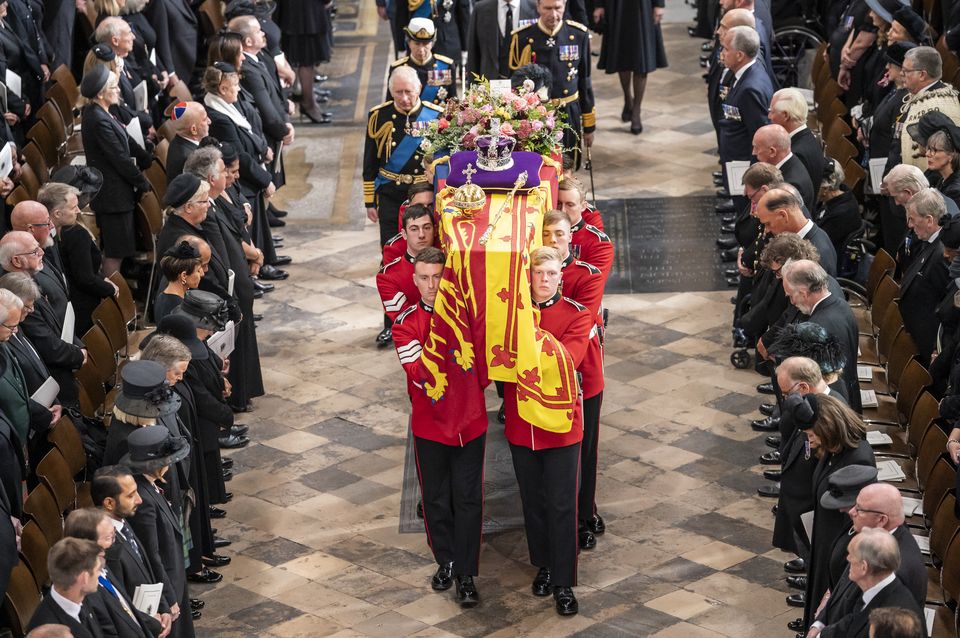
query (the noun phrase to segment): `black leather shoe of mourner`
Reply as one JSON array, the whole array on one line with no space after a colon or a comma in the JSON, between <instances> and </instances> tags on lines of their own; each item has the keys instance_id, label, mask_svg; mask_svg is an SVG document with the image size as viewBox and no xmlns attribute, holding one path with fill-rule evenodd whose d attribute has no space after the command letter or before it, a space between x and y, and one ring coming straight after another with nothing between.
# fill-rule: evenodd
<instances>
[{"instance_id":1,"label":"black leather shoe of mourner","mask_svg":"<svg viewBox=\"0 0 960 638\"><path fill-rule=\"evenodd\" d=\"M598 514L594 514L594 515L591 519L587 521L587 527L593 534L598 536L604 534L605 530L605 523L602 517Z\"/></svg>"},{"instance_id":2,"label":"black leather shoe of mourner","mask_svg":"<svg viewBox=\"0 0 960 638\"><path fill-rule=\"evenodd\" d=\"M378 334L375 340L376 345L378 348L382 348L386 347L392 343L392 328L385 328Z\"/></svg>"},{"instance_id":3,"label":"black leather shoe of mourner","mask_svg":"<svg viewBox=\"0 0 960 638\"><path fill-rule=\"evenodd\" d=\"M249 430L249 426L244 424L234 425L230 427L230 434L235 436L239 436L246 435ZM224 469L230 469L225 467Z\"/></svg>"},{"instance_id":4,"label":"black leather shoe of mourner","mask_svg":"<svg viewBox=\"0 0 960 638\"><path fill-rule=\"evenodd\" d=\"M222 471L222 475L224 482L228 482L232 480L233 476L233 474L232 470L224 469Z\"/></svg>"},{"instance_id":5,"label":"black leather shoe of mourner","mask_svg":"<svg viewBox=\"0 0 960 638\"><path fill-rule=\"evenodd\" d=\"M234 465L234 459L227 457L223 457L221 460L221 467L225 469L232 469Z\"/></svg>"},{"instance_id":6,"label":"black leather shoe of mourner","mask_svg":"<svg viewBox=\"0 0 960 638\"><path fill-rule=\"evenodd\" d=\"M551 583L551 577L549 568L541 567L532 584L532 594L539 597L544 597L549 596L552 590Z\"/></svg>"},{"instance_id":7,"label":"black leather shoe of mourner","mask_svg":"<svg viewBox=\"0 0 960 638\"><path fill-rule=\"evenodd\" d=\"M263 265L260 269L257 275L259 279L271 281L284 280L288 278L290 274L274 265Z\"/></svg>"},{"instance_id":8,"label":"black leather shoe of mourner","mask_svg":"<svg viewBox=\"0 0 960 638\"><path fill-rule=\"evenodd\" d=\"M505 404L502 402L497 414L497 421L502 424L505 424L506 419L505 414Z\"/></svg>"},{"instance_id":9,"label":"black leather shoe of mourner","mask_svg":"<svg viewBox=\"0 0 960 638\"><path fill-rule=\"evenodd\" d=\"M791 594L786 597L786 601L789 606L803 608L805 605L805 593L800 593L796 594Z\"/></svg>"},{"instance_id":10,"label":"black leather shoe of mourner","mask_svg":"<svg viewBox=\"0 0 960 638\"><path fill-rule=\"evenodd\" d=\"M431 581L431 587L436 591L444 591L449 589L453 583L453 563L451 562L439 566Z\"/></svg>"},{"instance_id":11,"label":"black leather shoe of mourner","mask_svg":"<svg viewBox=\"0 0 960 638\"><path fill-rule=\"evenodd\" d=\"M761 465L778 465L781 463L780 454L778 450L774 450L760 456L759 461Z\"/></svg>"},{"instance_id":12,"label":"black leather shoe of mourner","mask_svg":"<svg viewBox=\"0 0 960 638\"><path fill-rule=\"evenodd\" d=\"M770 485L764 485L760 486L757 490L758 494L763 497L774 498L778 498L780 494L780 488L779 484L772 484Z\"/></svg>"},{"instance_id":13,"label":"black leather shoe of mourner","mask_svg":"<svg viewBox=\"0 0 960 638\"><path fill-rule=\"evenodd\" d=\"M787 584L791 587L802 591L806 591L807 581L807 576L788 576L786 579Z\"/></svg>"},{"instance_id":14,"label":"black leather shoe of mourner","mask_svg":"<svg viewBox=\"0 0 960 638\"><path fill-rule=\"evenodd\" d=\"M553 593L557 613L562 616L574 615L578 613L578 603L571 587L555 587Z\"/></svg>"},{"instance_id":15,"label":"black leather shoe of mourner","mask_svg":"<svg viewBox=\"0 0 960 638\"><path fill-rule=\"evenodd\" d=\"M231 435L229 436L223 436L218 438L219 446L224 449L233 449L245 447L249 442L249 438L245 436L239 436Z\"/></svg>"},{"instance_id":16,"label":"black leather shoe of mourner","mask_svg":"<svg viewBox=\"0 0 960 638\"><path fill-rule=\"evenodd\" d=\"M784 570L789 573L800 574L806 574L806 565L804 559L800 558L796 558L784 563Z\"/></svg>"},{"instance_id":17,"label":"black leather shoe of mourner","mask_svg":"<svg viewBox=\"0 0 960 638\"><path fill-rule=\"evenodd\" d=\"M776 404L772 403L761 403L758 409L761 414L765 416L772 416L776 408Z\"/></svg>"},{"instance_id":18,"label":"black leather shoe of mourner","mask_svg":"<svg viewBox=\"0 0 960 638\"><path fill-rule=\"evenodd\" d=\"M763 477L768 480L778 482L781 478L781 470L765 470L763 473Z\"/></svg>"},{"instance_id":19,"label":"black leather shoe of mourner","mask_svg":"<svg viewBox=\"0 0 960 638\"><path fill-rule=\"evenodd\" d=\"M204 600L192 598L190 600L190 605L192 610L199 610L204 608L205 604Z\"/></svg>"},{"instance_id":20,"label":"black leather shoe of mourner","mask_svg":"<svg viewBox=\"0 0 960 638\"><path fill-rule=\"evenodd\" d=\"M225 517L227 513L225 510L213 506L209 506L209 515L211 519L220 519Z\"/></svg>"},{"instance_id":21,"label":"black leather shoe of mourner","mask_svg":"<svg viewBox=\"0 0 960 638\"><path fill-rule=\"evenodd\" d=\"M480 598L472 576L456 576L455 580L456 588L456 599L462 608L473 608L479 604Z\"/></svg>"},{"instance_id":22,"label":"black leather shoe of mourner","mask_svg":"<svg viewBox=\"0 0 960 638\"><path fill-rule=\"evenodd\" d=\"M189 582L203 584L211 584L219 582L223 579L222 574L206 568L206 566L196 573L187 575L187 579Z\"/></svg>"},{"instance_id":23,"label":"black leather shoe of mourner","mask_svg":"<svg viewBox=\"0 0 960 638\"><path fill-rule=\"evenodd\" d=\"M772 383L761 383L756 386L756 390L758 393L771 395L774 394L774 389Z\"/></svg>"},{"instance_id":24,"label":"black leather shoe of mourner","mask_svg":"<svg viewBox=\"0 0 960 638\"><path fill-rule=\"evenodd\" d=\"M276 267L287 265L292 263L292 257L288 256L277 256L271 264L271 266Z\"/></svg>"},{"instance_id":25,"label":"black leather shoe of mourner","mask_svg":"<svg viewBox=\"0 0 960 638\"><path fill-rule=\"evenodd\" d=\"M716 211L720 212L735 211L735 205L732 199L721 199L716 202L715 207Z\"/></svg>"},{"instance_id":26,"label":"black leather shoe of mourner","mask_svg":"<svg viewBox=\"0 0 960 638\"><path fill-rule=\"evenodd\" d=\"M213 544L215 548L221 548L226 547L232 544L232 541L228 540L224 538L215 536Z\"/></svg>"},{"instance_id":27,"label":"black leather shoe of mourner","mask_svg":"<svg viewBox=\"0 0 960 638\"><path fill-rule=\"evenodd\" d=\"M767 436L764 441L767 446L775 449L779 449L782 439L781 435L778 433L771 435Z\"/></svg>"},{"instance_id":28,"label":"black leather shoe of mourner","mask_svg":"<svg viewBox=\"0 0 960 638\"><path fill-rule=\"evenodd\" d=\"M253 283L255 290L265 293L275 291L275 284L264 283L257 279L253 279Z\"/></svg>"},{"instance_id":29,"label":"black leather shoe of mourner","mask_svg":"<svg viewBox=\"0 0 960 638\"><path fill-rule=\"evenodd\" d=\"M418 501L416 509L416 516L420 519L424 519L423 504L422 499Z\"/></svg>"},{"instance_id":30,"label":"black leather shoe of mourner","mask_svg":"<svg viewBox=\"0 0 960 638\"><path fill-rule=\"evenodd\" d=\"M732 248L721 251L720 256L722 262L736 262L739 252L739 248Z\"/></svg>"},{"instance_id":31,"label":"black leather shoe of mourner","mask_svg":"<svg viewBox=\"0 0 960 638\"><path fill-rule=\"evenodd\" d=\"M209 557L202 557L202 564L208 567L222 567L230 564L232 558L222 555L214 554Z\"/></svg>"},{"instance_id":32,"label":"black leather shoe of mourner","mask_svg":"<svg viewBox=\"0 0 960 638\"><path fill-rule=\"evenodd\" d=\"M797 631L804 629L803 618L798 618L794 620L787 623L788 630Z\"/></svg>"},{"instance_id":33,"label":"black leather shoe of mourner","mask_svg":"<svg viewBox=\"0 0 960 638\"><path fill-rule=\"evenodd\" d=\"M767 417L763 419L751 421L751 426L753 430L764 432L771 432L779 430L780 419L777 417Z\"/></svg>"},{"instance_id":34,"label":"black leather shoe of mourner","mask_svg":"<svg viewBox=\"0 0 960 638\"><path fill-rule=\"evenodd\" d=\"M716 244L719 248L724 249L729 249L738 246L737 238L732 237L724 237L716 239Z\"/></svg>"},{"instance_id":35,"label":"black leather shoe of mourner","mask_svg":"<svg viewBox=\"0 0 960 638\"><path fill-rule=\"evenodd\" d=\"M591 550L595 548L597 543L596 538L592 532L583 525L580 525L578 531L578 544L580 549L587 550Z\"/></svg>"},{"instance_id":36,"label":"black leather shoe of mourner","mask_svg":"<svg viewBox=\"0 0 960 638\"><path fill-rule=\"evenodd\" d=\"M191 612L191 616L193 620L197 620L201 618L202 617L202 613L201 611L196 609L192 609Z\"/></svg>"}]
</instances>

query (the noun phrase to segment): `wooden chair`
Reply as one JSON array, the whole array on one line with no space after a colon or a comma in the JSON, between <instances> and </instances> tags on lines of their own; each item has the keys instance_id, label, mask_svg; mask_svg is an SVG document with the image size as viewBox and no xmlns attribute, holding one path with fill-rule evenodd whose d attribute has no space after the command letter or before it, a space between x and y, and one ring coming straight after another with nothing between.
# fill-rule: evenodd
<instances>
[{"instance_id":1,"label":"wooden chair","mask_svg":"<svg viewBox=\"0 0 960 638\"><path fill-rule=\"evenodd\" d=\"M36 584L35 577L25 563L20 563L13 567L4 597L4 615L10 624L10 629L14 636L24 636L30 620L41 601L41 596Z\"/></svg>"},{"instance_id":2,"label":"wooden chair","mask_svg":"<svg viewBox=\"0 0 960 638\"><path fill-rule=\"evenodd\" d=\"M59 146L57 141L46 124L42 120L35 123L26 134L26 139L35 144L36 144L45 162L49 166L55 166L60 162Z\"/></svg>"},{"instance_id":3,"label":"wooden chair","mask_svg":"<svg viewBox=\"0 0 960 638\"><path fill-rule=\"evenodd\" d=\"M943 566L940 573L941 576L940 583L945 602L950 603L955 603L960 597L960 533L955 533L950 542L943 561ZM950 610L950 606L945 606L940 609ZM943 635L937 633L935 628L934 636Z\"/></svg>"},{"instance_id":4,"label":"wooden chair","mask_svg":"<svg viewBox=\"0 0 960 638\"><path fill-rule=\"evenodd\" d=\"M49 100L37 111L37 118L47 126L57 144L58 160L50 165L54 166L63 163L64 159L76 155L83 154L81 138L71 133L72 126L68 125L64 117L54 101Z\"/></svg>"},{"instance_id":5,"label":"wooden chair","mask_svg":"<svg viewBox=\"0 0 960 638\"><path fill-rule=\"evenodd\" d=\"M67 95L71 104L76 105L81 97L79 86L76 81L69 68L65 65L61 65L51 73L51 79L54 83L62 88Z\"/></svg>"},{"instance_id":6,"label":"wooden chair","mask_svg":"<svg viewBox=\"0 0 960 638\"><path fill-rule=\"evenodd\" d=\"M33 167L24 162L21 166L21 171L20 176L17 181L19 185L23 187L31 199L35 199L39 190L43 183L33 168Z\"/></svg>"},{"instance_id":7,"label":"wooden chair","mask_svg":"<svg viewBox=\"0 0 960 638\"><path fill-rule=\"evenodd\" d=\"M930 375L916 359L914 354L909 356L901 376L897 377L898 391L895 399L881 395L877 396L879 406L875 408L863 408L863 419L865 424L902 427L907 424L915 403L925 388L932 384L932 379ZM906 331L901 331L901 336L910 337Z\"/></svg>"},{"instance_id":8,"label":"wooden chair","mask_svg":"<svg viewBox=\"0 0 960 638\"><path fill-rule=\"evenodd\" d=\"M25 201L33 199L22 185L17 185L11 193L7 196L5 200L9 208L11 209L19 203Z\"/></svg>"},{"instance_id":9,"label":"wooden chair","mask_svg":"<svg viewBox=\"0 0 960 638\"><path fill-rule=\"evenodd\" d=\"M32 142L28 142L23 149L22 153L25 161L33 170L42 184L49 180L50 172L49 166L44 158L42 153L38 146Z\"/></svg>"},{"instance_id":10,"label":"wooden chair","mask_svg":"<svg viewBox=\"0 0 960 638\"><path fill-rule=\"evenodd\" d=\"M875 292L880 283L885 275L890 275L891 279L896 267L896 261L881 247L874 256L867 278L866 284L862 285L847 279L839 279L851 305L856 310L862 308L869 309Z\"/></svg>"},{"instance_id":11,"label":"wooden chair","mask_svg":"<svg viewBox=\"0 0 960 638\"><path fill-rule=\"evenodd\" d=\"M862 201L862 193L867 174L863 168L858 162L855 157L851 157L843 167L845 178L843 183L847 186L849 190L859 194L858 201Z\"/></svg>"},{"instance_id":12,"label":"wooden chair","mask_svg":"<svg viewBox=\"0 0 960 638\"><path fill-rule=\"evenodd\" d=\"M167 120L157 129L157 133L160 138L167 141L168 143L172 141L176 134L175 128L172 120ZM165 165L165 158L164 163Z\"/></svg>"},{"instance_id":13,"label":"wooden chair","mask_svg":"<svg viewBox=\"0 0 960 638\"><path fill-rule=\"evenodd\" d=\"M94 368L93 362L89 360L74 372L74 377L77 381L80 413L89 418L95 418L100 415L101 409L105 396L105 389L103 384Z\"/></svg>"},{"instance_id":14,"label":"wooden chair","mask_svg":"<svg viewBox=\"0 0 960 638\"><path fill-rule=\"evenodd\" d=\"M935 397L929 392L922 392L915 403L910 419L910 423L906 433L906 440L909 447L909 452L912 457L916 457L926 431L930 427L938 427L939 411L939 405Z\"/></svg>"},{"instance_id":15,"label":"wooden chair","mask_svg":"<svg viewBox=\"0 0 960 638\"><path fill-rule=\"evenodd\" d=\"M95 324L100 326L105 333L115 353L125 356L127 344L127 327L119 308L113 299L104 299L91 314Z\"/></svg>"},{"instance_id":16,"label":"wooden chair","mask_svg":"<svg viewBox=\"0 0 960 638\"><path fill-rule=\"evenodd\" d=\"M137 317L137 307L126 279L117 271L108 278L118 287L118 293L115 300L121 312L122 317L127 325L132 325L136 323Z\"/></svg>"},{"instance_id":17,"label":"wooden chair","mask_svg":"<svg viewBox=\"0 0 960 638\"><path fill-rule=\"evenodd\" d=\"M158 160L154 160L148 168L144 171L144 175L150 183L153 188L154 193L159 201L162 201L165 195L167 187L167 178L165 170Z\"/></svg>"},{"instance_id":18,"label":"wooden chair","mask_svg":"<svg viewBox=\"0 0 960 638\"><path fill-rule=\"evenodd\" d=\"M201 5L199 11L199 20L204 35L209 37L217 33L225 25L225 19L223 13L223 3L217 0L205 0Z\"/></svg>"},{"instance_id":19,"label":"wooden chair","mask_svg":"<svg viewBox=\"0 0 960 638\"><path fill-rule=\"evenodd\" d=\"M165 138L161 138L154 150L154 157L164 169L166 168L167 158L168 155L170 142Z\"/></svg>"},{"instance_id":20,"label":"wooden chair","mask_svg":"<svg viewBox=\"0 0 960 638\"><path fill-rule=\"evenodd\" d=\"M24 503L23 510L28 519L36 522L47 541L51 546L63 537L63 519L53 495L47 486L41 483L31 491Z\"/></svg>"},{"instance_id":21,"label":"wooden chair","mask_svg":"<svg viewBox=\"0 0 960 638\"><path fill-rule=\"evenodd\" d=\"M29 521L24 525L22 530L20 556L29 568L35 580L38 590L42 590L50 584L49 574L47 568L47 555L49 548L46 538L35 521Z\"/></svg>"},{"instance_id":22,"label":"wooden chair","mask_svg":"<svg viewBox=\"0 0 960 638\"><path fill-rule=\"evenodd\" d=\"M47 99L54 103L58 110L65 125L67 131L68 137L73 134L79 114L76 101L71 99L63 85L59 83L55 83L51 85L46 94Z\"/></svg>"},{"instance_id":23,"label":"wooden chair","mask_svg":"<svg viewBox=\"0 0 960 638\"><path fill-rule=\"evenodd\" d=\"M70 470L72 476L79 477L86 470L87 464L86 452L79 432L70 417L64 416L49 430L47 438L62 455Z\"/></svg>"},{"instance_id":24,"label":"wooden chair","mask_svg":"<svg viewBox=\"0 0 960 638\"><path fill-rule=\"evenodd\" d=\"M871 308L870 325L866 327L866 333L859 336L859 344L860 354L858 358L858 362L865 365L882 366L886 364L889 348L893 343L903 326L903 321L898 304L891 300L888 304L875 304ZM895 291L899 294L899 287ZM882 293L887 295L887 290Z\"/></svg>"},{"instance_id":25,"label":"wooden chair","mask_svg":"<svg viewBox=\"0 0 960 638\"><path fill-rule=\"evenodd\" d=\"M115 351L109 339L101 326L95 323L81 339L87 349L90 361L99 381L106 385L113 385L114 378L117 366L117 359Z\"/></svg>"},{"instance_id":26,"label":"wooden chair","mask_svg":"<svg viewBox=\"0 0 960 638\"><path fill-rule=\"evenodd\" d=\"M69 466L58 449L54 448L47 453L36 467L36 472L42 483L46 485L53 494L61 513L74 509L76 502L76 487Z\"/></svg>"}]
</instances>

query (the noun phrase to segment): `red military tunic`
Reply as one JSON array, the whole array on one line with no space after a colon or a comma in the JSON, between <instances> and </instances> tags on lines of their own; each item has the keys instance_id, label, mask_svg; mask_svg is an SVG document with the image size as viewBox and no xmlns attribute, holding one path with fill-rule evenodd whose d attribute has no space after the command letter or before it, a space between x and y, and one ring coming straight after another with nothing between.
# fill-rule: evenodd
<instances>
[{"instance_id":1,"label":"red military tunic","mask_svg":"<svg viewBox=\"0 0 960 638\"><path fill-rule=\"evenodd\" d=\"M602 231L604 231L603 219L599 210L588 205L582 212L582 218L585 223L593 226Z\"/></svg>"},{"instance_id":2,"label":"red military tunic","mask_svg":"<svg viewBox=\"0 0 960 638\"><path fill-rule=\"evenodd\" d=\"M586 307L568 298L562 297L559 292L553 298L541 303L533 302L540 310L539 326L550 333L561 342L571 356L575 367L579 368L585 356L594 322L593 315ZM506 419L505 434L511 444L537 450L573 445L581 441L583 437L582 403L578 400L575 411L571 431L564 433L550 432L526 422L518 414L515 383L504 383L504 402Z\"/></svg>"},{"instance_id":3,"label":"red military tunic","mask_svg":"<svg viewBox=\"0 0 960 638\"><path fill-rule=\"evenodd\" d=\"M399 313L412 304L417 303L420 299L420 294L414 283L413 277L414 273L413 258L409 253L405 252L389 262L384 263L376 277L377 288L386 313L391 320L395 321Z\"/></svg>"},{"instance_id":4,"label":"red military tunic","mask_svg":"<svg viewBox=\"0 0 960 638\"><path fill-rule=\"evenodd\" d=\"M595 325L591 331L589 344L582 364L577 368L583 377L582 388L584 399L594 397L604 389L603 366L603 356L601 338L602 324L601 305L604 286L604 278L600 270L594 266L583 261L573 259L571 254L563 263L562 292L564 296L586 306L595 318Z\"/></svg>"},{"instance_id":5,"label":"red military tunic","mask_svg":"<svg viewBox=\"0 0 960 638\"><path fill-rule=\"evenodd\" d=\"M605 233L581 219L578 223L574 224L571 229L571 235L570 252L579 260L584 261L597 267L603 274L605 283L611 272L614 258L614 248L610 239Z\"/></svg>"},{"instance_id":6,"label":"red military tunic","mask_svg":"<svg viewBox=\"0 0 960 638\"><path fill-rule=\"evenodd\" d=\"M382 250L382 263L386 264L407 253L407 243L402 234L398 233L385 243Z\"/></svg>"},{"instance_id":7,"label":"red military tunic","mask_svg":"<svg viewBox=\"0 0 960 638\"><path fill-rule=\"evenodd\" d=\"M434 424L432 402L422 387L427 375L421 360L422 345L426 342L430 332L430 325L433 308L420 300L416 304L408 307L396 317L393 326L393 340L401 363L406 373L408 391L412 404L412 428L414 436L447 445L460 447L485 433L487 429L487 419L485 414L471 422L460 423L460 432L451 437ZM478 384L474 390L481 395L479 399L482 403L483 388Z\"/></svg>"}]
</instances>

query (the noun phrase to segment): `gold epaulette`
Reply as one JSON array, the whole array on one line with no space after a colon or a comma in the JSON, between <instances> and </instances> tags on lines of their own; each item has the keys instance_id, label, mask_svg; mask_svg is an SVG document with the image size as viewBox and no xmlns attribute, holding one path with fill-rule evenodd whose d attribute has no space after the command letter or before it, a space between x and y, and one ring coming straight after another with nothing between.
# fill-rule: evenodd
<instances>
[{"instance_id":1,"label":"gold epaulette","mask_svg":"<svg viewBox=\"0 0 960 638\"><path fill-rule=\"evenodd\" d=\"M405 56L390 63L390 67L393 68L407 64L409 61L409 56Z\"/></svg>"},{"instance_id":2,"label":"gold epaulette","mask_svg":"<svg viewBox=\"0 0 960 638\"><path fill-rule=\"evenodd\" d=\"M518 27L511 32L511 35L516 34L537 24L537 20L530 23L519 27Z\"/></svg>"},{"instance_id":3,"label":"gold epaulette","mask_svg":"<svg viewBox=\"0 0 960 638\"><path fill-rule=\"evenodd\" d=\"M586 32L588 31L588 27L578 22L571 20L566 20L565 23L570 26L572 26Z\"/></svg>"},{"instance_id":4,"label":"gold epaulette","mask_svg":"<svg viewBox=\"0 0 960 638\"><path fill-rule=\"evenodd\" d=\"M393 100L390 100L377 105L370 109L369 114L372 115L380 109L393 104Z\"/></svg>"},{"instance_id":5,"label":"gold epaulette","mask_svg":"<svg viewBox=\"0 0 960 638\"><path fill-rule=\"evenodd\" d=\"M434 58L441 61L452 65L454 63L453 59L443 55L435 54L434 53Z\"/></svg>"},{"instance_id":6,"label":"gold epaulette","mask_svg":"<svg viewBox=\"0 0 960 638\"><path fill-rule=\"evenodd\" d=\"M444 108L431 102L427 101L421 101L422 105L438 112L443 112Z\"/></svg>"}]
</instances>

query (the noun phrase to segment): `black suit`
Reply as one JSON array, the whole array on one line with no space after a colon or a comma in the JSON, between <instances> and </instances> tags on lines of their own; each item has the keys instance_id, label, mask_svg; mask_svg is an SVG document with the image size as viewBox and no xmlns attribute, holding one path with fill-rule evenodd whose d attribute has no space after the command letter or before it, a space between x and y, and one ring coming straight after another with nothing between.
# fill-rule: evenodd
<instances>
[{"instance_id":1,"label":"black suit","mask_svg":"<svg viewBox=\"0 0 960 638\"><path fill-rule=\"evenodd\" d=\"M794 133L791 139L791 152L799 159L806 169L814 189L818 190L823 178L825 159L822 147L813 132L808 128L804 127Z\"/></svg>"},{"instance_id":2,"label":"black suit","mask_svg":"<svg viewBox=\"0 0 960 638\"><path fill-rule=\"evenodd\" d=\"M22 444L15 429L4 413L0 410L0 505L7 518L12 515L18 518L22 518L22 508L23 500L22 481L25 474L25 467Z\"/></svg>"},{"instance_id":3,"label":"black suit","mask_svg":"<svg viewBox=\"0 0 960 638\"><path fill-rule=\"evenodd\" d=\"M70 293L59 261L54 255L56 246L44 249L43 268L36 274L34 278L42 293L50 304L56 315L62 322L66 314L68 303L70 299Z\"/></svg>"},{"instance_id":4,"label":"black suit","mask_svg":"<svg viewBox=\"0 0 960 638\"><path fill-rule=\"evenodd\" d=\"M141 612L134 607L130 598L122 591L113 575L107 570L106 575L117 593L116 597L101 583L96 592L87 596L84 603L90 608L101 627L105 638L152 638L154 634L148 627L147 618L151 621L150 625L156 629L158 634L161 629L160 623L155 619ZM124 602L133 614L133 617L125 611L119 597L123 597Z\"/></svg>"},{"instance_id":5,"label":"black suit","mask_svg":"<svg viewBox=\"0 0 960 638\"><path fill-rule=\"evenodd\" d=\"M918 349L921 363L926 366L935 347L939 321L935 311L946 293L950 279L946 262L943 257L943 248L939 238L932 242L919 242L911 247L912 259L903 273L900 283L900 306L906 330L913 337Z\"/></svg>"},{"instance_id":6,"label":"black suit","mask_svg":"<svg viewBox=\"0 0 960 638\"><path fill-rule=\"evenodd\" d=\"M853 193L842 186L843 192L829 201L824 202L817 214L815 221L820 228L829 235L839 259L844 249L846 240L849 236L860 228L862 221L858 203Z\"/></svg>"},{"instance_id":7,"label":"black suit","mask_svg":"<svg viewBox=\"0 0 960 638\"><path fill-rule=\"evenodd\" d=\"M840 343L846 358L846 364L841 376L845 383L847 391L846 395L849 399L850 407L858 412L862 410L856 368L859 337L859 332L857 323L849 306L842 295L832 294L820 302L806 321L818 324L830 335L834 336Z\"/></svg>"},{"instance_id":8,"label":"black suit","mask_svg":"<svg viewBox=\"0 0 960 638\"><path fill-rule=\"evenodd\" d=\"M43 624L56 624L68 626L74 638L105 638L105 635L86 601L82 605L80 615L82 623L78 622L54 601L51 595L47 595L39 604L26 628L28 632Z\"/></svg>"},{"instance_id":9,"label":"black suit","mask_svg":"<svg viewBox=\"0 0 960 638\"><path fill-rule=\"evenodd\" d=\"M186 0L160 0L148 3L143 12L155 28L157 35L156 50L158 61L169 73L176 73L179 79L189 84L197 60L198 42L198 18Z\"/></svg>"},{"instance_id":10,"label":"black suit","mask_svg":"<svg viewBox=\"0 0 960 638\"><path fill-rule=\"evenodd\" d=\"M506 57L501 55L502 50L510 46L510 33L504 39L499 28L498 15L498 6L503 0L482 0L477 2L470 17L466 45L468 53L466 80L468 84L472 82L474 74L489 79L505 78L510 76L509 68L501 64L501 60L506 61ZM514 29L531 20L536 21L538 17L535 0L520 0L519 11L514 13L513 22Z\"/></svg>"},{"instance_id":11,"label":"black suit","mask_svg":"<svg viewBox=\"0 0 960 638\"><path fill-rule=\"evenodd\" d=\"M82 110L82 135L87 164L99 170L103 175L103 183L97 195L91 202L91 206L97 214L131 212L139 199L139 194L151 189L149 183L140 171L132 157L129 139L125 130L111 114L99 106L91 103Z\"/></svg>"},{"instance_id":12,"label":"black suit","mask_svg":"<svg viewBox=\"0 0 960 638\"><path fill-rule=\"evenodd\" d=\"M837 256L833 243L829 235L815 224L804 238L816 247L820 255L820 264L831 277L836 276Z\"/></svg>"},{"instance_id":13,"label":"black suit","mask_svg":"<svg viewBox=\"0 0 960 638\"><path fill-rule=\"evenodd\" d=\"M251 121L251 131L237 125L227 116L208 108L207 112L211 121L210 134L222 142L230 142L240 153L240 179L243 186L253 193L266 189L272 180L272 174L260 164L268 146L266 140L260 136L258 132ZM235 106L240 109L239 99Z\"/></svg>"},{"instance_id":14,"label":"black suit","mask_svg":"<svg viewBox=\"0 0 960 638\"><path fill-rule=\"evenodd\" d=\"M50 373L60 386L59 398L62 403L71 404L77 402L77 392L73 372L81 367L84 358L81 342L75 338L69 343L61 339L62 326L48 302L42 296L35 301L35 310L21 322L21 328L40 356Z\"/></svg>"},{"instance_id":15,"label":"black suit","mask_svg":"<svg viewBox=\"0 0 960 638\"><path fill-rule=\"evenodd\" d=\"M226 489L221 470L221 457L218 439L222 431L234 425L234 414L223 397L224 384L220 366L221 361L208 349L208 359L191 359L182 382L189 386L194 398L197 412L197 425L195 434L200 440L203 452L203 462L207 470L206 475L208 495L211 503L217 504L225 502Z\"/></svg>"},{"instance_id":16,"label":"black suit","mask_svg":"<svg viewBox=\"0 0 960 638\"><path fill-rule=\"evenodd\" d=\"M762 62L758 61L744 70L740 78L736 80L726 97L721 102L720 119L718 123L719 151L722 162L735 161L749 161L752 156L752 140L757 129L769 123L768 111L773 88Z\"/></svg>"},{"instance_id":17,"label":"black suit","mask_svg":"<svg viewBox=\"0 0 960 638\"><path fill-rule=\"evenodd\" d=\"M289 121L286 110L286 101L275 78L270 76L270 70L255 56L244 54L241 78L242 87L253 96L253 101L261 118L262 128L270 143L276 144L288 133L286 125Z\"/></svg>"},{"instance_id":18,"label":"black suit","mask_svg":"<svg viewBox=\"0 0 960 638\"><path fill-rule=\"evenodd\" d=\"M169 145L165 169L168 180L171 180L182 173L184 165L190 154L199 148L199 144L182 136L178 135L173 138Z\"/></svg>"},{"instance_id":19,"label":"black suit","mask_svg":"<svg viewBox=\"0 0 960 638\"><path fill-rule=\"evenodd\" d=\"M869 636L870 612L875 609L896 607L907 610L915 614L920 622L921 627L925 627L922 607L917 603L910 591L899 578L895 578L892 582L878 592L870 602L864 608L862 600L862 593L853 602L851 611L836 622L825 627L820 634L823 638L865 638Z\"/></svg>"},{"instance_id":20,"label":"black suit","mask_svg":"<svg viewBox=\"0 0 960 638\"><path fill-rule=\"evenodd\" d=\"M76 320L75 329L75 336L82 338L92 325L92 313L102 300L114 296L113 286L105 280L101 272L102 254L90 233L78 223L72 226L62 227L57 239L63 264L63 271L70 285L70 299L74 306Z\"/></svg>"},{"instance_id":21,"label":"black suit","mask_svg":"<svg viewBox=\"0 0 960 638\"><path fill-rule=\"evenodd\" d=\"M106 552L106 560L113 582L125 592L129 599L133 596L137 586L145 584L155 584L163 581L163 574L154 573L153 565L147 558L143 545L131 527L127 525L122 533L116 533L114 543ZM160 605L160 613L169 613L170 605L179 601L171 600L168 592L164 592ZM140 549L139 553L133 549L131 540L135 541Z\"/></svg>"},{"instance_id":22,"label":"black suit","mask_svg":"<svg viewBox=\"0 0 960 638\"><path fill-rule=\"evenodd\" d=\"M799 191L805 207L810 211L815 210L816 198L817 191L815 190L807 169L798 156L792 154L780 167L781 172L785 182L794 186Z\"/></svg>"}]
</instances>

